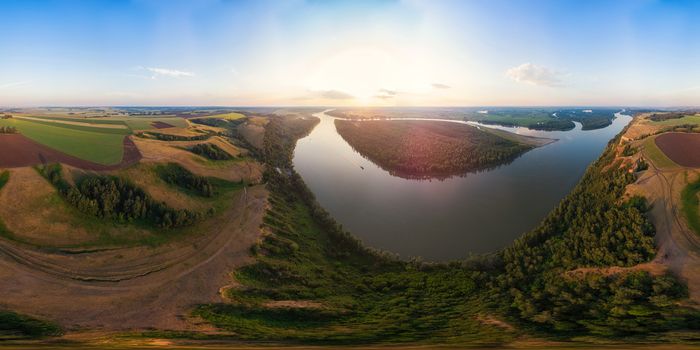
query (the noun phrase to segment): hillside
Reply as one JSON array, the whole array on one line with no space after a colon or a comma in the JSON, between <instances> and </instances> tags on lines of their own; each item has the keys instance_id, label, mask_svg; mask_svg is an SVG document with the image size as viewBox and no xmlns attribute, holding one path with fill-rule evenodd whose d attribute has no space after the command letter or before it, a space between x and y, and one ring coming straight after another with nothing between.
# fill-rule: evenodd
<instances>
[{"instance_id":1,"label":"hillside","mask_svg":"<svg viewBox=\"0 0 700 350\"><path fill-rule=\"evenodd\" d=\"M318 118L269 116L258 161L265 163L264 186L256 186L227 198L242 203L223 210L232 218L221 224L209 220L196 228L208 234L186 236L156 248L143 258L141 248L82 252L77 256L19 247L11 240L33 238L6 236L0 248L15 259L0 259L2 278L14 281L0 287L10 311L0 315L0 332L38 336L54 336L63 332L91 329L99 323L103 329L120 332L99 341L115 344L148 344L154 338L174 345L197 341L269 341L287 344L363 345L370 344L436 344L506 346L517 344L555 344L560 341L693 343L700 325L695 286L686 287L684 272L693 260L667 260L663 254L672 253L659 237L667 234L657 210L666 210L654 193L645 192L651 202L646 201L637 190L654 171L637 169L639 153L627 150L622 136L611 141L602 156L587 171L578 185L540 225L503 251L458 262L440 264L398 260L390 254L370 250L341 227L318 204L290 162L297 140L310 132L318 122ZM17 194L17 169L0 176L1 195ZM152 192L154 180L138 180L147 164L120 173ZM190 200L205 201L209 192L198 185L184 191ZM64 303L56 303L56 297L92 305L78 314ZM39 296L30 291L47 289L53 282L62 284L60 291ZM183 172L179 167L154 167L157 171ZM16 269L30 272L20 280L12 279ZM29 294L34 298L31 306L21 303ZM90 258L90 265L82 264L81 256ZM167 205L175 207L178 202L170 198ZM110 298L119 298L119 305L113 305ZM9 291L23 289L22 295ZM177 187L190 182L174 182ZM94 341L88 334L82 340Z\"/></svg>"}]
</instances>

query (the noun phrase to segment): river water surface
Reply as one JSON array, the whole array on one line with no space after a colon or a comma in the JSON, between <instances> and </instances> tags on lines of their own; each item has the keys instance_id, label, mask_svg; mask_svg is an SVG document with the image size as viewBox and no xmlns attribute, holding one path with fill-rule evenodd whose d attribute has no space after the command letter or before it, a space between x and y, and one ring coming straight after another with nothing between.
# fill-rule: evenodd
<instances>
[{"instance_id":1,"label":"river water surface","mask_svg":"<svg viewBox=\"0 0 700 350\"><path fill-rule=\"evenodd\" d=\"M296 171L300 174L319 202L338 222L369 246L399 254L403 258L419 256L429 260L442 261L463 258L473 254L493 252L508 245L525 232L535 227L576 184L589 164L599 156L609 140L621 131L631 120L629 116L618 114L612 125L598 130L582 131L580 123L571 131L535 131L524 128L497 127L520 134L558 139L557 142L529 151L511 163L492 170L444 180L411 180L393 176L353 150L335 130L334 118L322 112L314 115L322 120L308 136L298 141L293 161Z\"/></svg>"}]
</instances>

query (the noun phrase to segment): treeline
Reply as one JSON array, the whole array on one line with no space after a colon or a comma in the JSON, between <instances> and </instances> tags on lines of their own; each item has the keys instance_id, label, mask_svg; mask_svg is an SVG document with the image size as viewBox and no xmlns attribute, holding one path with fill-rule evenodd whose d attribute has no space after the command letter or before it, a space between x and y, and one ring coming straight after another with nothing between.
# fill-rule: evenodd
<instances>
[{"instance_id":1,"label":"treeline","mask_svg":"<svg viewBox=\"0 0 700 350\"><path fill-rule=\"evenodd\" d=\"M229 120L220 118L205 118L201 119L193 119L192 122L208 126L222 128L226 130L223 134L235 145L242 147L248 150L249 154L257 158L260 158L264 156L257 148L252 145L239 133L238 128L247 121L247 118L242 118L233 120Z\"/></svg>"},{"instance_id":2,"label":"treeline","mask_svg":"<svg viewBox=\"0 0 700 350\"><path fill-rule=\"evenodd\" d=\"M230 160L234 158L233 156L222 149L218 146L214 144L206 143L201 144L197 144L188 148L191 152L209 159L212 160Z\"/></svg>"},{"instance_id":3,"label":"treeline","mask_svg":"<svg viewBox=\"0 0 700 350\"><path fill-rule=\"evenodd\" d=\"M695 114L695 112L683 111L681 112L676 112L656 113L652 113L649 117L648 119L653 121L658 122L675 119L680 119L686 116L690 115Z\"/></svg>"},{"instance_id":4,"label":"treeline","mask_svg":"<svg viewBox=\"0 0 700 350\"><path fill-rule=\"evenodd\" d=\"M123 222L141 221L162 228L175 228L191 225L203 219L205 214L184 209L174 209L169 207L164 203L154 201L150 196L127 180L119 177L95 175L85 175L76 182L76 186L72 186L62 177L62 168L60 164L51 164L38 168L39 172L57 188L65 201L86 215Z\"/></svg>"},{"instance_id":5,"label":"treeline","mask_svg":"<svg viewBox=\"0 0 700 350\"><path fill-rule=\"evenodd\" d=\"M147 132L142 132L137 134L137 136L142 137L150 136L158 140L163 141L199 141L209 139L213 133L208 133L200 135L192 136L173 135L149 131L145 131Z\"/></svg>"},{"instance_id":6,"label":"treeline","mask_svg":"<svg viewBox=\"0 0 700 350\"><path fill-rule=\"evenodd\" d=\"M0 134L14 134L18 133L18 130L15 128L17 127L9 126L0 126Z\"/></svg>"},{"instance_id":7,"label":"treeline","mask_svg":"<svg viewBox=\"0 0 700 350\"><path fill-rule=\"evenodd\" d=\"M339 344L364 344L378 342L412 342L439 339L445 341L476 341L498 344L512 339L512 334L483 324L475 319L484 308L475 297L478 286L484 284L483 274L459 267L435 266L404 262L366 248L331 218L315 201L312 194L292 167L291 159L296 140L309 132L319 120L272 118L266 128L265 141L266 179L270 193L270 207L264 219L265 236L253 250L257 261L236 271L236 277L245 287L227 291L232 303L201 305L194 313L221 328L234 332L241 339ZM309 308L265 307L267 301L290 301L309 302Z\"/></svg>"},{"instance_id":8,"label":"treeline","mask_svg":"<svg viewBox=\"0 0 700 350\"><path fill-rule=\"evenodd\" d=\"M501 296L494 300L506 313L535 327L549 332L575 334L590 334L603 336L636 335L669 330L700 327L700 313L678 305L678 301L688 296L686 288L670 275L656 276L642 270L611 275L595 269L611 266L631 267L651 260L655 256L654 229L646 217L647 205L642 196L623 201L626 186L636 179L615 161L615 146L619 138L611 141L605 152L588 170L578 185L536 229L526 234L502 252L502 272L496 279L494 290ZM579 268L589 269L576 274L570 272Z\"/></svg>"},{"instance_id":9,"label":"treeline","mask_svg":"<svg viewBox=\"0 0 700 350\"><path fill-rule=\"evenodd\" d=\"M422 121L351 121L336 119L335 124L337 132L358 152L392 174L404 177L414 178L447 177L490 168L512 161L525 152L533 148L533 146L511 141L499 136L482 131L473 126L444 122Z\"/></svg>"},{"instance_id":10,"label":"treeline","mask_svg":"<svg viewBox=\"0 0 700 350\"><path fill-rule=\"evenodd\" d=\"M208 197L212 197L215 193L214 185L205 177L199 176L192 173L177 163L167 163L169 164L157 166L156 171L161 178L168 183L193 192L201 196Z\"/></svg>"},{"instance_id":11,"label":"treeline","mask_svg":"<svg viewBox=\"0 0 700 350\"><path fill-rule=\"evenodd\" d=\"M270 207L264 219L265 236L253 250L257 261L236 271L236 279L246 287L227 291L232 303L201 305L194 313L219 327L233 332L242 339L339 343L414 342L438 340L442 342L503 344L513 340L526 330L538 336L564 338L592 335L600 337L635 336L639 339L669 330L698 330L698 313L680 304L687 295L687 289L670 275L653 275L641 270L611 273L595 269L611 266L630 267L649 260L654 256L653 228L646 218L647 204L641 196L622 201L625 186L635 178L614 163L613 141L601 158L589 168L581 182L539 226L493 258L485 257L447 264L429 264L416 261L404 262L366 248L331 218L319 205L292 166L291 158L296 140L309 132L318 120L304 121L272 118L266 128L265 141L266 179L270 193ZM269 307L267 301L291 301L310 304L301 308ZM505 315L516 330L494 327L487 321L492 315L497 320Z\"/></svg>"}]
</instances>

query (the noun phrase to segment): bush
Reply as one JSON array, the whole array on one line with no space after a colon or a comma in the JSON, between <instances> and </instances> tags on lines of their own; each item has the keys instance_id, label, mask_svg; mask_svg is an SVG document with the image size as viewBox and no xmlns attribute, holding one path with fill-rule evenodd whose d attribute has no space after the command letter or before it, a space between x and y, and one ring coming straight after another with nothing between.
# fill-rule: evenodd
<instances>
[{"instance_id":1,"label":"bush","mask_svg":"<svg viewBox=\"0 0 700 350\"><path fill-rule=\"evenodd\" d=\"M214 144L205 143L203 144L197 144L187 149L190 151L198 155L202 156L211 160L230 160L234 158L234 157L222 149L218 146Z\"/></svg>"},{"instance_id":2,"label":"bush","mask_svg":"<svg viewBox=\"0 0 700 350\"><path fill-rule=\"evenodd\" d=\"M199 195L206 197L212 197L214 194L214 187L206 177L198 176L176 163L169 163L166 165L161 165L156 168L156 171L161 178L168 183L189 190L193 191Z\"/></svg>"}]
</instances>

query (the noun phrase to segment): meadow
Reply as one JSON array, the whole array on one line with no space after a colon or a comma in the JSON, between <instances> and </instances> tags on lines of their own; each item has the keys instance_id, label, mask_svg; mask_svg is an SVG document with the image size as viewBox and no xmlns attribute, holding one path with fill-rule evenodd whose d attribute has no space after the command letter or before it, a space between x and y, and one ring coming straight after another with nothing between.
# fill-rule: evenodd
<instances>
[{"instance_id":1,"label":"meadow","mask_svg":"<svg viewBox=\"0 0 700 350\"><path fill-rule=\"evenodd\" d=\"M124 138L129 130L121 129L93 128L74 125L24 120L13 118L0 120L0 126L11 126L16 128L21 134L34 141L69 155L103 165L112 165L121 162L124 153L123 146Z\"/></svg>"},{"instance_id":2,"label":"meadow","mask_svg":"<svg viewBox=\"0 0 700 350\"><path fill-rule=\"evenodd\" d=\"M700 179L687 185L681 194L681 204L683 213L687 220L689 226L696 234L700 235L700 201L698 197L700 190Z\"/></svg>"}]
</instances>

